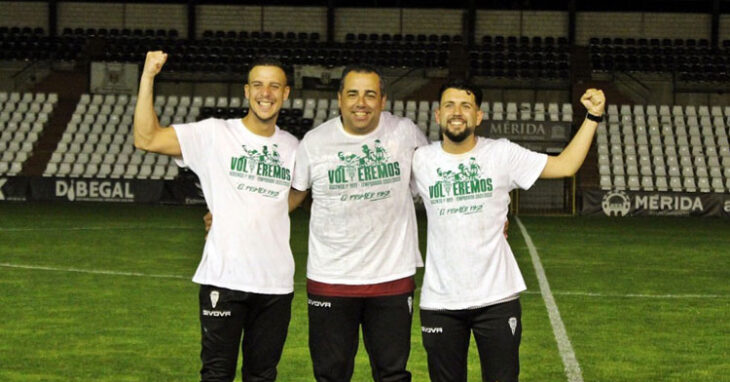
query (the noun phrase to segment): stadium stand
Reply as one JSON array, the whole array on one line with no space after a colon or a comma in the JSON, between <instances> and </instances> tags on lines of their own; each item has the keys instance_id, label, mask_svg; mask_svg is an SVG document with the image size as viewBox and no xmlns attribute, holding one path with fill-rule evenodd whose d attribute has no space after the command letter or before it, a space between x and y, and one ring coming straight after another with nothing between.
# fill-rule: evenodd
<instances>
[{"instance_id":1,"label":"stadium stand","mask_svg":"<svg viewBox=\"0 0 730 382\"><path fill-rule=\"evenodd\" d=\"M24 164L32 153L36 143L41 135L58 99L56 94L37 93L25 92L26 93L0 91L0 153L0 175L14 176L20 174Z\"/></svg>"},{"instance_id":2,"label":"stadium stand","mask_svg":"<svg viewBox=\"0 0 730 382\"><path fill-rule=\"evenodd\" d=\"M513 36L496 36L486 35L482 37L481 44L469 51L469 60L472 72L476 75L503 77L544 78L558 78L565 79L569 78L570 62L570 54L569 45L566 38L541 37L537 36L531 38L524 36L519 37Z\"/></svg>"},{"instance_id":3,"label":"stadium stand","mask_svg":"<svg viewBox=\"0 0 730 382\"><path fill-rule=\"evenodd\" d=\"M630 38L592 37L589 42L590 55L593 71L620 71L664 72L677 73L679 80L713 82L730 80L728 71L730 40L723 41L722 48L710 48L708 39Z\"/></svg>"},{"instance_id":4,"label":"stadium stand","mask_svg":"<svg viewBox=\"0 0 730 382\"><path fill-rule=\"evenodd\" d=\"M600 125L597 135L598 161L601 188L607 190L615 188L636 191L712 192L723 193L730 189L730 147L728 141L728 122L730 118L719 106L675 106L671 108L667 105L636 105L632 106L611 104L608 108L608 121Z\"/></svg>"},{"instance_id":5,"label":"stadium stand","mask_svg":"<svg viewBox=\"0 0 730 382\"><path fill-rule=\"evenodd\" d=\"M0 60L47 60L52 59L66 61L75 59L81 51L86 42L84 37L78 37L74 35L65 35L57 37L53 37L47 36L42 28L18 27L0 31Z\"/></svg>"},{"instance_id":6,"label":"stadium stand","mask_svg":"<svg viewBox=\"0 0 730 382\"><path fill-rule=\"evenodd\" d=\"M72 116L43 173L43 177L99 178L172 179L178 174L178 168L168 157L135 149L133 143L132 125L136 96L118 95L83 94L80 99ZM161 115L161 122L187 122L195 120L198 110L194 107L182 109L165 109L166 97L158 97L155 101L155 108Z\"/></svg>"}]
</instances>

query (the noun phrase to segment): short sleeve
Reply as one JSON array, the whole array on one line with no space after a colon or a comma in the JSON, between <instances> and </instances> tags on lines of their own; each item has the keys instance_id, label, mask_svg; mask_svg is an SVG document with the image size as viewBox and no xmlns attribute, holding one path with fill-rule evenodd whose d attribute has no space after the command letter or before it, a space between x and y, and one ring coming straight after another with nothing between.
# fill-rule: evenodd
<instances>
[{"instance_id":1,"label":"short sleeve","mask_svg":"<svg viewBox=\"0 0 730 382\"><path fill-rule=\"evenodd\" d=\"M176 164L181 167L188 167L197 174L199 174L209 155L208 151L212 146L211 142L212 140L214 123L212 119L208 119L203 121L193 123L174 125L171 127L175 129L182 153L182 158L175 158Z\"/></svg>"},{"instance_id":2,"label":"short sleeve","mask_svg":"<svg viewBox=\"0 0 730 382\"><path fill-rule=\"evenodd\" d=\"M425 146L429 144L428 140L426 136L416 124L411 120L406 118L405 120L411 133L416 148L418 147Z\"/></svg>"},{"instance_id":3,"label":"short sleeve","mask_svg":"<svg viewBox=\"0 0 730 382\"><path fill-rule=\"evenodd\" d=\"M527 190L534 184L543 170L547 162L547 155L527 149L517 144L504 140L505 146L507 153L507 161L506 165L509 169L510 189L521 188Z\"/></svg>"},{"instance_id":4,"label":"short sleeve","mask_svg":"<svg viewBox=\"0 0 730 382\"><path fill-rule=\"evenodd\" d=\"M309 155L307 149L307 145L305 141L302 141L297 148L291 187L300 191L308 190L311 186L310 165Z\"/></svg>"}]
</instances>

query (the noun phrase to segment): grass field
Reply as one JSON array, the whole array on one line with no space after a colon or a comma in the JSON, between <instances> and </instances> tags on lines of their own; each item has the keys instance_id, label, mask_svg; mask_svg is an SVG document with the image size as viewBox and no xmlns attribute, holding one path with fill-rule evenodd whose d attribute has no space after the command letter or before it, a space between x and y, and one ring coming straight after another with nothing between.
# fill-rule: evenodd
<instances>
[{"instance_id":1,"label":"grass field","mask_svg":"<svg viewBox=\"0 0 730 382\"><path fill-rule=\"evenodd\" d=\"M196 381L199 367L199 325L197 313L197 287L189 280L197 265L203 243L202 220L203 209L196 207L137 205L9 203L0 204L0 381ZM730 381L730 220L675 218L520 217L538 253L585 381ZM521 351L521 381L567 381L563 365L527 246L517 224L512 224L509 239L530 289L522 297L524 330ZM297 264L296 289L291 326L279 371L280 381L309 381L313 380L308 352L305 281L307 215L302 211L293 214L292 245ZM414 319L410 365L415 381L428 381L417 313ZM370 381L367 357L361 345L353 381ZM470 357L470 381L480 380L476 353L473 348ZM424 239L425 219L421 215L419 222Z\"/></svg>"}]
</instances>

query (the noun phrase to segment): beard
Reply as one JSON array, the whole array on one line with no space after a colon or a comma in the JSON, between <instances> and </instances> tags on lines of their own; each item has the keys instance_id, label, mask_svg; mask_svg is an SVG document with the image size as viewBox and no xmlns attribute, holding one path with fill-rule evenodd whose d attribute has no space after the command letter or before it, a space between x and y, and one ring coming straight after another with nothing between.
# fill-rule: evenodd
<instances>
[{"instance_id":1,"label":"beard","mask_svg":"<svg viewBox=\"0 0 730 382\"><path fill-rule=\"evenodd\" d=\"M460 143L462 142L474 133L475 126L471 126L467 124L465 129L458 133L454 133L450 131L446 125L441 126L441 130L442 134L449 138L449 140L455 143Z\"/></svg>"}]
</instances>

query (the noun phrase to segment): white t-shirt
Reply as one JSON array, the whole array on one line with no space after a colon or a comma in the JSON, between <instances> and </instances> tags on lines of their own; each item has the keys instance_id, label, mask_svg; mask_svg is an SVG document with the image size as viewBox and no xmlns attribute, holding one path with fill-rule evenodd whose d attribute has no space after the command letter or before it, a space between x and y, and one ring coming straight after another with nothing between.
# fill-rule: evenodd
<instances>
[{"instance_id":1,"label":"white t-shirt","mask_svg":"<svg viewBox=\"0 0 730 382\"><path fill-rule=\"evenodd\" d=\"M456 155L444 152L439 141L419 149L414 153L413 174L417 189L425 204L428 220L428 234L426 264L420 302L421 309L443 309L456 310L485 306L510 298L527 289L514 256L503 234L503 227L507 218L510 199L509 192L516 188L528 189L537 179L547 163L547 156L524 148L505 139L494 140L479 137L476 146L467 153Z\"/></svg>"},{"instance_id":2,"label":"white t-shirt","mask_svg":"<svg viewBox=\"0 0 730 382\"><path fill-rule=\"evenodd\" d=\"M193 282L247 292L267 294L285 294L293 292L294 261L289 244L290 232L290 222L288 212L288 197L298 139L277 127L273 136L265 137L254 134L246 128L240 119L207 119L196 123L174 125L182 151L182 160L176 160L179 166L188 167L198 175L205 199L214 219L206 241L201 261L193 278Z\"/></svg>"},{"instance_id":3,"label":"white t-shirt","mask_svg":"<svg viewBox=\"0 0 730 382\"><path fill-rule=\"evenodd\" d=\"M411 120L383 112L378 126L371 134L353 135L346 132L339 117L326 122L306 134L298 150L292 187L299 190L311 189L313 200L311 212L307 277L315 281L334 284L363 285L391 281L413 275L417 266L423 266L418 244L415 213L409 184L413 152L417 147L427 143L425 136Z\"/></svg>"}]
</instances>

